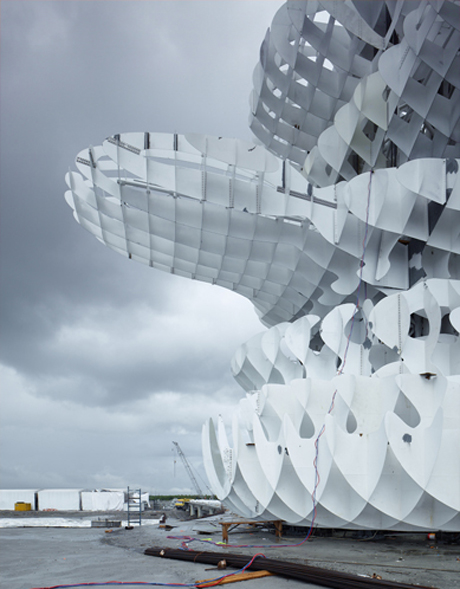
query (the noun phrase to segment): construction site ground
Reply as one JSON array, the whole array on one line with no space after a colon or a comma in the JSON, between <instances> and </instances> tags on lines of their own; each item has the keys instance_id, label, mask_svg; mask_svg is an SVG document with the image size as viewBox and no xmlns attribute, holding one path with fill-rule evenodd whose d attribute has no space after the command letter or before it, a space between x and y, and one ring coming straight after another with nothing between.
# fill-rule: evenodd
<instances>
[{"instance_id":1,"label":"construction site ground","mask_svg":"<svg viewBox=\"0 0 460 589\"><path fill-rule=\"evenodd\" d=\"M134 589L139 586L132 583L189 584L199 580L215 578L233 570L220 571L207 565L160 558L144 555L144 550L154 546L162 548L180 548L185 536L197 539L187 543L190 549L201 551L231 552L247 556L248 561L258 552L270 558L316 566L371 577L375 575L389 581L447 589L460 589L460 545L454 535L429 539L425 533L409 534L378 533L359 538L357 533L348 533L343 538L339 532L329 537L314 537L299 545L303 538L289 529L279 541L272 530L261 527L255 528L240 526L229 533L229 546L204 543L199 540L211 540L218 543L223 539L219 521L232 517L227 513L200 519L189 519L183 512L171 511L144 513L143 526L126 529L125 522L118 528L89 527L89 520L120 520L123 516L120 512L108 513L58 512L0 512L0 525L27 525L28 521L36 527L0 527L0 586L10 589L44 588L81 583L108 583L112 581L124 582L125 589ZM239 582L246 589L309 589L318 585L273 576ZM54 518L67 521L84 520L88 527L37 527L37 518L41 518L44 526ZM166 527L161 527L156 521L164 512L166 516Z\"/></svg>"}]
</instances>

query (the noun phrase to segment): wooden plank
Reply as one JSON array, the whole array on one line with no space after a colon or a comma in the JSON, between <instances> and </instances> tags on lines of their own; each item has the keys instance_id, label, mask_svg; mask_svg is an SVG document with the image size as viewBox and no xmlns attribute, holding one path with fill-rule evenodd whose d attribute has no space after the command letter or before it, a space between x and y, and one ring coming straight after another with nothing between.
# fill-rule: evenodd
<instances>
[{"instance_id":1,"label":"wooden plank","mask_svg":"<svg viewBox=\"0 0 460 589\"><path fill-rule=\"evenodd\" d=\"M222 527L222 539L224 543L228 543L228 532L230 531L230 527L233 526L232 530L233 529L242 524L245 525L251 525L255 527L267 524L274 524L276 537L281 538L282 536L282 528L283 520L267 520L263 521L245 520L235 520L233 521L223 521L219 522Z\"/></svg>"},{"instance_id":2,"label":"wooden plank","mask_svg":"<svg viewBox=\"0 0 460 589\"><path fill-rule=\"evenodd\" d=\"M265 570L260 571L255 571L240 573L235 574L224 578L219 581L215 581L212 579L201 580L196 582L196 588L203 588L218 585L236 582L269 576L274 574Z\"/></svg>"}]
</instances>

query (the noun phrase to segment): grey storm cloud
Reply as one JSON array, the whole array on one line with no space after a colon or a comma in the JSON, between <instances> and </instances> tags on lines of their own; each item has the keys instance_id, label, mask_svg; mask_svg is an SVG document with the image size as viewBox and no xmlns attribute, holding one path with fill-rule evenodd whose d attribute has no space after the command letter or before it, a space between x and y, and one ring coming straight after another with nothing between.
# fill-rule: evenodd
<instances>
[{"instance_id":1,"label":"grey storm cloud","mask_svg":"<svg viewBox=\"0 0 460 589\"><path fill-rule=\"evenodd\" d=\"M247 124L252 75L265 32L281 2L239 1L79 1L3 0L0 38L1 210L0 221L2 426L1 431L1 484L5 487L100 486L139 485L165 491L191 488L185 473L173 478L171 442L175 438L185 446L192 462L201 465L200 430L205 417L229 413L243 393L230 375L230 360L238 345L263 329L248 301L216 287L191 282L135 264L104 247L78 226L64 200L64 176L79 151L115 133L130 131L194 132L252 139Z\"/></svg>"}]
</instances>

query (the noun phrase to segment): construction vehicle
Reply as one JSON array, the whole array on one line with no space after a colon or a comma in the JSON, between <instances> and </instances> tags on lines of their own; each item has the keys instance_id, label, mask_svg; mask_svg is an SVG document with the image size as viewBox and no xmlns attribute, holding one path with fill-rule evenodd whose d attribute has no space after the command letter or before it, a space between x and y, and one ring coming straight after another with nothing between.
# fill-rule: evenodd
<instances>
[{"instance_id":1,"label":"construction vehicle","mask_svg":"<svg viewBox=\"0 0 460 589\"><path fill-rule=\"evenodd\" d=\"M190 500L191 499L185 498L180 498L176 500L174 506L177 510L178 509L184 510L187 506L187 505Z\"/></svg>"}]
</instances>

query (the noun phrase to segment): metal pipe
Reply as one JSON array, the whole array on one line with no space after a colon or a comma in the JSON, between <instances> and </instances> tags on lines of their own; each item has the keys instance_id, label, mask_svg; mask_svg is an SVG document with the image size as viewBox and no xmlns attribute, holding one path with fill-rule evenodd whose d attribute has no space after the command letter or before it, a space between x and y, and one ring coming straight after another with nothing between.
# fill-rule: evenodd
<instances>
[{"instance_id":1,"label":"metal pipe","mask_svg":"<svg viewBox=\"0 0 460 589\"><path fill-rule=\"evenodd\" d=\"M266 570L284 577L291 578L306 582L315 583L321 586L336 589L416 589L434 589L425 586L402 583L354 575L338 571L324 569L308 565L267 558L258 558L247 568L253 570ZM238 569L243 568L253 558L246 555L218 552L199 551L152 547L143 552L147 555L215 565L224 558L228 566Z\"/></svg>"}]
</instances>

